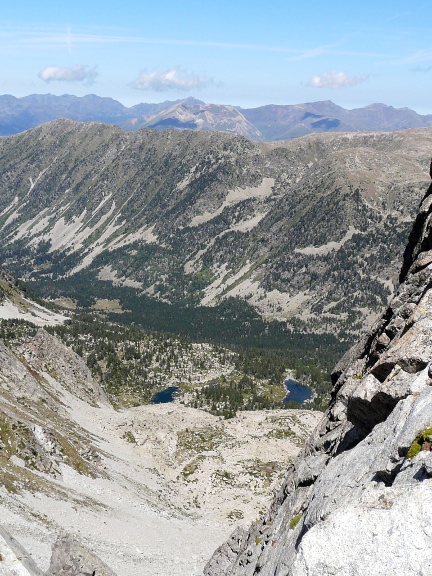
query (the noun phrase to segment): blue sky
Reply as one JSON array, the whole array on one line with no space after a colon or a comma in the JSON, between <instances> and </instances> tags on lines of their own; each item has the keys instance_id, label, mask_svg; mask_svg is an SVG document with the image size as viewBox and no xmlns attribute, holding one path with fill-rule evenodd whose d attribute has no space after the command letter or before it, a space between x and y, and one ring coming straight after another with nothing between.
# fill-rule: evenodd
<instances>
[{"instance_id":1,"label":"blue sky","mask_svg":"<svg viewBox=\"0 0 432 576\"><path fill-rule=\"evenodd\" d=\"M123 0L117 1L82 0L46 1L22 0L16 3L3 3L0 27L0 94L23 96L34 93L74 94L79 96L90 93L114 98L128 106L141 102L158 102L193 96L207 102L253 107L268 104L292 104L329 99L346 108L353 108L377 102L413 109L421 113L432 113L432 31L429 2L410 3L396 0L376 2L368 0L351 4L337 0L291 1L215 0L208 2L194 0L172 1Z\"/></svg>"}]
</instances>

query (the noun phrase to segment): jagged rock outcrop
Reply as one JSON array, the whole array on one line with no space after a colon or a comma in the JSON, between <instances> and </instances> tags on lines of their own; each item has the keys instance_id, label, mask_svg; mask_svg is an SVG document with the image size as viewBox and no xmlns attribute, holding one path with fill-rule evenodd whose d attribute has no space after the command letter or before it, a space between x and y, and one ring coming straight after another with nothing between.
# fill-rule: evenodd
<instances>
[{"instance_id":1,"label":"jagged rock outcrop","mask_svg":"<svg viewBox=\"0 0 432 576\"><path fill-rule=\"evenodd\" d=\"M42 373L46 379L53 378L77 397L93 405L103 403L108 405L108 400L102 388L92 377L90 370L84 360L71 349L66 346L57 338L51 335L43 329L39 329L35 337L24 345L18 348L18 352L27 363L38 373Z\"/></svg>"},{"instance_id":2,"label":"jagged rock outcrop","mask_svg":"<svg viewBox=\"0 0 432 576\"><path fill-rule=\"evenodd\" d=\"M329 407L320 424L290 468L269 512L247 532L236 531L228 542L217 550L205 569L206 576L226 574L247 576L256 575L324 576L336 573L341 576L399 574L407 575L432 574L432 550L430 546L432 507L432 459L430 438L432 418L432 185L423 200L406 249L400 279L401 283L387 310L366 338L349 352L336 367L333 375L334 387Z\"/></svg>"},{"instance_id":3,"label":"jagged rock outcrop","mask_svg":"<svg viewBox=\"0 0 432 576\"><path fill-rule=\"evenodd\" d=\"M50 567L45 576L116 576L114 572L98 557L79 542L72 535L63 535L57 540L53 548Z\"/></svg>"},{"instance_id":4,"label":"jagged rock outcrop","mask_svg":"<svg viewBox=\"0 0 432 576\"><path fill-rule=\"evenodd\" d=\"M72 535L66 534L59 536L53 547L50 566L47 572L42 572L25 549L7 530L0 526L0 574L6 576L116 576L114 572L97 556L89 550Z\"/></svg>"}]
</instances>

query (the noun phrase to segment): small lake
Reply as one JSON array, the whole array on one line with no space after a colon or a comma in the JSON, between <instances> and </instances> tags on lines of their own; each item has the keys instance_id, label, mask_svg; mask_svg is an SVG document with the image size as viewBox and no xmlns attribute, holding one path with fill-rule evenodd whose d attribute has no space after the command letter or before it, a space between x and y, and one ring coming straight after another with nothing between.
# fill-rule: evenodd
<instances>
[{"instance_id":1,"label":"small lake","mask_svg":"<svg viewBox=\"0 0 432 576\"><path fill-rule=\"evenodd\" d=\"M283 402L293 401L301 404L312 397L313 393L312 389L297 382L291 379L287 379L284 383L288 393L283 400ZM157 404L168 403L174 401L175 397L180 391L180 387L169 387L155 394L150 401L151 404Z\"/></svg>"},{"instance_id":2,"label":"small lake","mask_svg":"<svg viewBox=\"0 0 432 576\"><path fill-rule=\"evenodd\" d=\"M312 397L313 393L312 389L306 386L302 385L295 381L291 379L287 379L284 383L288 393L283 400L284 404L289 401L293 401L301 404Z\"/></svg>"},{"instance_id":3,"label":"small lake","mask_svg":"<svg viewBox=\"0 0 432 576\"><path fill-rule=\"evenodd\" d=\"M180 387L170 387L157 393L151 398L150 403L153 404L157 404L168 403L173 401L180 390Z\"/></svg>"}]
</instances>

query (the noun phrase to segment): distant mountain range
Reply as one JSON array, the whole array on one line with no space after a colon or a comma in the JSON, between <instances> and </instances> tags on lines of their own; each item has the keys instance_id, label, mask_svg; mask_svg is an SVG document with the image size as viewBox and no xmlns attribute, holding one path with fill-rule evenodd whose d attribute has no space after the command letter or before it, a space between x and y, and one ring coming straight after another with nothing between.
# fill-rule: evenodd
<instances>
[{"instance_id":1,"label":"distant mountain range","mask_svg":"<svg viewBox=\"0 0 432 576\"><path fill-rule=\"evenodd\" d=\"M35 94L20 98L9 95L0 96L0 135L4 136L18 133L55 119L64 118L82 122L100 122L114 124L126 131L133 131L146 127L162 130L170 128L228 132L240 134L254 141L277 141L306 135L312 133L382 131L389 132L406 129L432 126L432 115L421 115L408 108L396 108L382 104L372 104L366 107L347 110L329 101L289 105L269 105L247 109L228 105L208 104L191 97L185 99L154 104L143 103L127 108L114 99L90 95L79 97L70 95L56 96L50 94L42 95Z\"/></svg>"}]
</instances>

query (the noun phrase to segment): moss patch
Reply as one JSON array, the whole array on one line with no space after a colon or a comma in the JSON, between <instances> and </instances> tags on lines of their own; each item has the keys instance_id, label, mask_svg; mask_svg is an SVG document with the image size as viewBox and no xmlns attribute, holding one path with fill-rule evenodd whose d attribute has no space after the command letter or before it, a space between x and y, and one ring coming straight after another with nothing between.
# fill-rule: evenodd
<instances>
[{"instance_id":1,"label":"moss patch","mask_svg":"<svg viewBox=\"0 0 432 576\"><path fill-rule=\"evenodd\" d=\"M289 526L290 529L294 529L296 527L300 520L302 516L302 514L299 514L295 516L291 519Z\"/></svg>"},{"instance_id":2,"label":"moss patch","mask_svg":"<svg viewBox=\"0 0 432 576\"><path fill-rule=\"evenodd\" d=\"M427 441L428 443L432 442L432 428L428 428L422 432L416 437L408 451L407 457L411 459L415 457L423 448L423 446Z\"/></svg>"}]
</instances>

